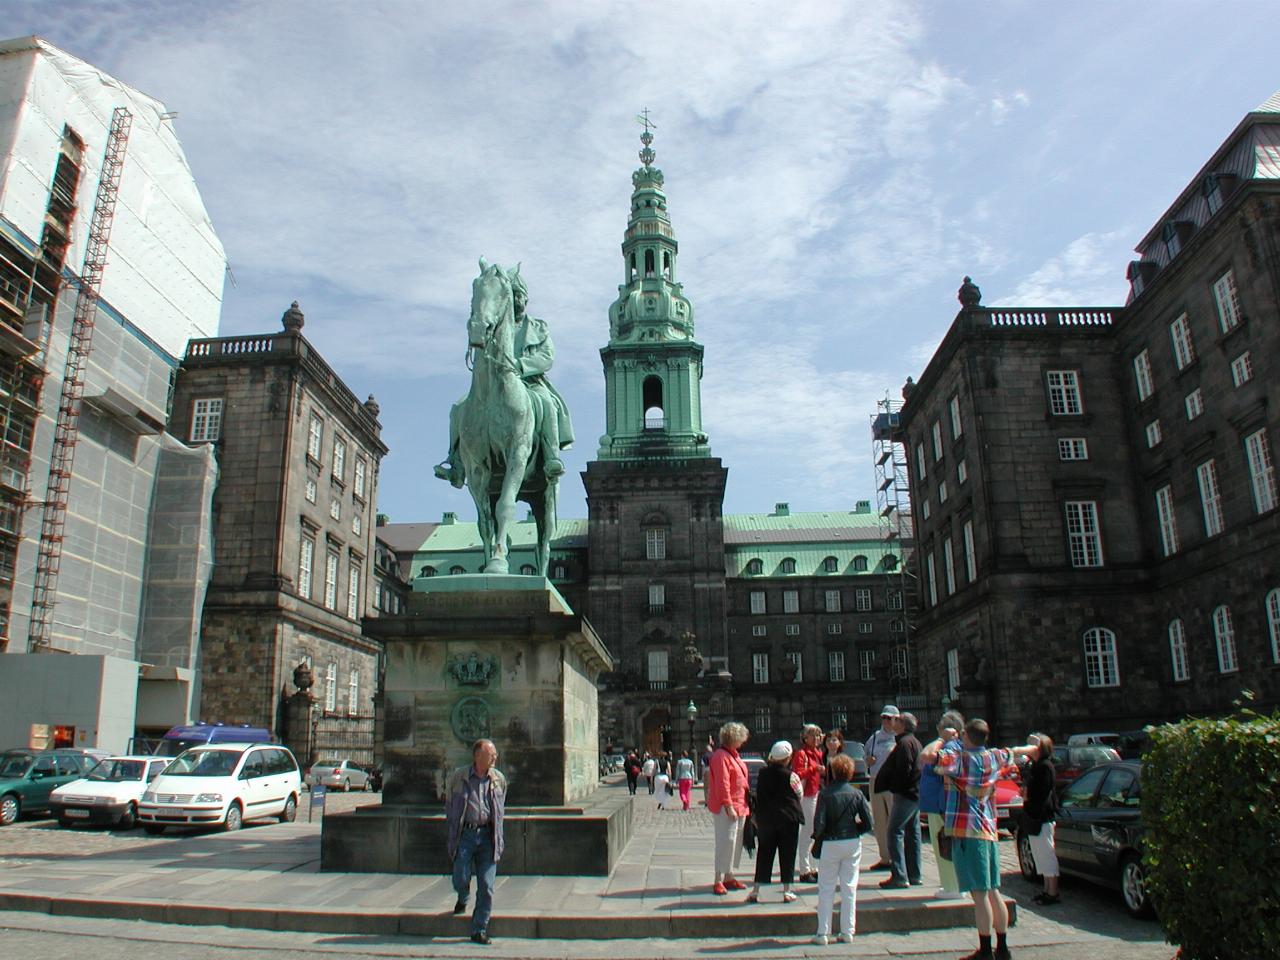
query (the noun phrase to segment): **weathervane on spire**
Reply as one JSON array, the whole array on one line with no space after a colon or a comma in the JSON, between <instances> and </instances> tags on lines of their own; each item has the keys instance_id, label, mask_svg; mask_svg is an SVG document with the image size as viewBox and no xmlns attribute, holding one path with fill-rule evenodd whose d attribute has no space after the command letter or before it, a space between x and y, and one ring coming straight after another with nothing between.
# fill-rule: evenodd
<instances>
[{"instance_id":1,"label":"weathervane on spire","mask_svg":"<svg viewBox=\"0 0 1280 960\"><path fill-rule=\"evenodd\" d=\"M647 106L636 118L645 128L640 138L644 147L638 155L645 167L650 167L657 156L650 146L654 138L651 131L656 129L656 124L650 120Z\"/></svg>"}]
</instances>

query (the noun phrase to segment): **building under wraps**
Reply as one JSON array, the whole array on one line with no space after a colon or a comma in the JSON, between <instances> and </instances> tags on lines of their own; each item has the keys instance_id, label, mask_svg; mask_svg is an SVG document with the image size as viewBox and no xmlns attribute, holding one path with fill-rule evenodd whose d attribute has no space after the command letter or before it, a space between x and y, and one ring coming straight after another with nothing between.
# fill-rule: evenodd
<instances>
[{"instance_id":1,"label":"building under wraps","mask_svg":"<svg viewBox=\"0 0 1280 960\"><path fill-rule=\"evenodd\" d=\"M164 105L36 37L0 41L0 525L0 746L39 742L121 749L137 728L158 730L190 718L198 693L199 616L212 562L210 507L217 472L211 447L184 445L166 434L173 383L188 340L217 336L226 261Z\"/></svg>"}]
</instances>

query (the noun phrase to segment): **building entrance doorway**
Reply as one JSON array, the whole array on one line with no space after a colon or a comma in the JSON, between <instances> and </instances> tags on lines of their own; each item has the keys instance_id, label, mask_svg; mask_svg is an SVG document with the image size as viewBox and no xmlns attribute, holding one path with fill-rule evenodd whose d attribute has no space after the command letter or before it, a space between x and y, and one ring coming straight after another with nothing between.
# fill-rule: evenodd
<instances>
[{"instance_id":1,"label":"building entrance doorway","mask_svg":"<svg viewBox=\"0 0 1280 960\"><path fill-rule=\"evenodd\" d=\"M652 755L657 755L664 750L663 733L670 728L670 713L666 708L656 707L645 714L642 720L642 749Z\"/></svg>"}]
</instances>

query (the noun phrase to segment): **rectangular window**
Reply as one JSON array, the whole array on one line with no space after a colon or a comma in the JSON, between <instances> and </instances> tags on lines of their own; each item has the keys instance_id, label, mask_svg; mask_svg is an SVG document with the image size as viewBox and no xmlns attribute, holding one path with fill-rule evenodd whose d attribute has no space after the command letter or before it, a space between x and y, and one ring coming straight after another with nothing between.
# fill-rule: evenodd
<instances>
[{"instance_id":1,"label":"rectangular window","mask_svg":"<svg viewBox=\"0 0 1280 960\"><path fill-rule=\"evenodd\" d=\"M783 613L799 613L798 591L794 590L783 590Z\"/></svg>"},{"instance_id":2,"label":"rectangular window","mask_svg":"<svg viewBox=\"0 0 1280 960\"><path fill-rule=\"evenodd\" d=\"M905 632L905 620L898 618L891 620L889 625L891 633L901 633Z\"/></svg>"},{"instance_id":3,"label":"rectangular window","mask_svg":"<svg viewBox=\"0 0 1280 960\"><path fill-rule=\"evenodd\" d=\"M329 713L337 712L337 674L338 670L336 662L330 661L327 666L325 680L325 711Z\"/></svg>"},{"instance_id":4,"label":"rectangular window","mask_svg":"<svg viewBox=\"0 0 1280 960\"><path fill-rule=\"evenodd\" d=\"M895 678L900 678L904 679L909 677L909 660L907 648L899 646L894 648L891 652L891 676Z\"/></svg>"},{"instance_id":5,"label":"rectangular window","mask_svg":"<svg viewBox=\"0 0 1280 960\"><path fill-rule=\"evenodd\" d=\"M1250 351L1246 351L1231 361L1231 372L1233 383L1237 388L1252 379L1253 374Z\"/></svg>"},{"instance_id":6,"label":"rectangular window","mask_svg":"<svg viewBox=\"0 0 1280 960\"><path fill-rule=\"evenodd\" d=\"M307 501L313 504L317 503L317 485L315 480L307 478L305 488L305 497Z\"/></svg>"},{"instance_id":7,"label":"rectangular window","mask_svg":"<svg viewBox=\"0 0 1280 960\"><path fill-rule=\"evenodd\" d=\"M666 532L664 528L648 528L646 532L646 559L653 560L666 558L665 536Z\"/></svg>"},{"instance_id":8,"label":"rectangular window","mask_svg":"<svg viewBox=\"0 0 1280 960\"><path fill-rule=\"evenodd\" d=\"M349 675L347 712L351 715L357 715L359 711L359 673L353 669Z\"/></svg>"},{"instance_id":9,"label":"rectangular window","mask_svg":"<svg viewBox=\"0 0 1280 960\"><path fill-rule=\"evenodd\" d=\"M324 607L336 611L339 556L336 552L328 552L326 560L324 595Z\"/></svg>"},{"instance_id":10,"label":"rectangular window","mask_svg":"<svg viewBox=\"0 0 1280 960\"><path fill-rule=\"evenodd\" d=\"M873 631L873 624L868 621L860 621L858 625L859 633L865 635L871 634Z\"/></svg>"},{"instance_id":11,"label":"rectangular window","mask_svg":"<svg viewBox=\"0 0 1280 960\"><path fill-rule=\"evenodd\" d=\"M795 671L793 682L800 683L803 679L803 673L802 654L798 651L789 651L784 654L785 661L794 664Z\"/></svg>"},{"instance_id":12,"label":"rectangular window","mask_svg":"<svg viewBox=\"0 0 1280 960\"><path fill-rule=\"evenodd\" d=\"M299 565L298 596L308 600L311 596L315 546L315 542L312 538L304 536L301 541Z\"/></svg>"},{"instance_id":13,"label":"rectangular window","mask_svg":"<svg viewBox=\"0 0 1280 960\"><path fill-rule=\"evenodd\" d=\"M1159 420L1153 420L1146 425L1146 439L1149 448L1153 448L1159 445L1162 441L1162 432Z\"/></svg>"},{"instance_id":14,"label":"rectangular window","mask_svg":"<svg viewBox=\"0 0 1280 960\"><path fill-rule=\"evenodd\" d=\"M976 553L972 521L965 521L963 528L963 543L966 578L967 582L972 583L976 578Z\"/></svg>"},{"instance_id":15,"label":"rectangular window","mask_svg":"<svg viewBox=\"0 0 1280 960\"><path fill-rule=\"evenodd\" d=\"M666 684L669 680L669 667L668 652L664 650L650 650L647 654L648 679L651 684Z\"/></svg>"},{"instance_id":16,"label":"rectangular window","mask_svg":"<svg viewBox=\"0 0 1280 960\"><path fill-rule=\"evenodd\" d=\"M314 461L319 462L321 457L323 433L323 419L316 414L312 413L309 427L307 453Z\"/></svg>"},{"instance_id":17,"label":"rectangular window","mask_svg":"<svg viewBox=\"0 0 1280 960\"><path fill-rule=\"evenodd\" d=\"M893 590L887 594L887 609L892 610L903 610L903 595L901 591Z\"/></svg>"},{"instance_id":18,"label":"rectangular window","mask_svg":"<svg viewBox=\"0 0 1280 960\"><path fill-rule=\"evenodd\" d=\"M750 612L753 614L766 614L766 596L764 591L752 591L750 594Z\"/></svg>"},{"instance_id":19,"label":"rectangular window","mask_svg":"<svg viewBox=\"0 0 1280 960\"><path fill-rule=\"evenodd\" d=\"M353 489L354 495L363 499L365 498L367 465L367 461L364 458L358 457L355 461L355 465Z\"/></svg>"},{"instance_id":20,"label":"rectangular window","mask_svg":"<svg viewBox=\"0 0 1280 960\"><path fill-rule=\"evenodd\" d=\"M767 653L752 653L752 671L753 683L758 684L765 684L769 682L769 657Z\"/></svg>"},{"instance_id":21,"label":"rectangular window","mask_svg":"<svg viewBox=\"0 0 1280 960\"><path fill-rule=\"evenodd\" d=\"M949 537L943 540L943 564L944 580L947 596L956 593L956 583L954 567L954 561L952 539Z\"/></svg>"},{"instance_id":22,"label":"rectangular window","mask_svg":"<svg viewBox=\"0 0 1280 960\"><path fill-rule=\"evenodd\" d=\"M963 433L963 426L961 418L961 414L960 401L958 395L951 397L949 405L951 431L953 439L958 439Z\"/></svg>"},{"instance_id":23,"label":"rectangular window","mask_svg":"<svg viewBox=\"0 0 1280 960\"><path fill-rule=\"evenodd\" d=\"M838 623L829 623L827 626L826 631L828 635L838 635L842 634L842 624Z\"/></svg>"},{"instance_id":24,"label":"rectangular window","mask_svg":"<svg viewBox=\"0 0 1280 960\"><path fill-rule=\"evenodd\" d=\"M828 651L828 679L832 682L843 682L845 679L845 654L841 651Z\"/></svg>"},{"instance_id":25,"label":"rectangular window","mask_svg":"<svg viewBox=\"0 0 1280 960\"><path fill-rule=\"evenodd\" d=\"M855 609L860 612L864 612L872 610L872 590L868 588L860 588L855 591Z\"/></svg>"},{"instance_id":26,"label":"rectangular window","mask_svg":"<svg viewBox=\"0 0 1280 960\"><path fill-rule=\"evenodd\" d=\"M839 590L826 590L824 593L824 608L827 613L841 612L841 599Z\"/></svg>"},{"instance_id":27,"label":"rectangular window","mask_svg":"<svg viewBox=\"0 0 1280 960\"><path fill-rule=\"evenodd\" d=\"M1193 421L1204 413L1204 409L1201 389L1197 388L1186 396L1184 402L1187 417L1188 421Z\"/></svg>"},{"instance_id":28,"label":"rectangular window","mask_svg":"<svg viewBox=\"0 0 1280 960\"><path fill-rule=\"evenodd\" d=\"M831 728L842 730L849 730L847 711L843 706L837 706L832 708L831 715Z\"/></svg>"},{"instance_id":29,"label":"rectangular window","mask_svg":"<svg viewBox=\"0 0 1280 960\"><path fill-rule=\"evenodd\" d=\"M928 499L924 499L921 505L922 515L923 519L928 520L931 516L931 501Z\"/></svg>"},{"instance_id":30,"label":"rectangular window","mask_svg":"<svg viewBox=\"0 0 1280 960\"><path fill-rule=\"evenodd\" d=\"M1215 281L1212 288L1221 329L1223 333L1229 332L1239 325L1241 315L1233 272L1229 270Z\"/></svg>"},{"instance_id":31,"label":"rectangular window","mask_svg":"<svg viewBox=\"0 0 1280 960\"><path fill-rule=\"evenodd\" d=\"M360 512L353 513L352 522L352 531L353 535L359 537L362 533L362 518Z\"/></svg>"},{"instance_id":32,"label":"rectangular window","mask_svg":"<svg viewBox=\"0 0 1280 960\"><path fill-rule=\"evenodd\" d=\"M1107 629L1093 628L1085 632L1084 647L1087 685L1092 688L1119 686L1118 661L1114 635Z\"/></svg>"},{"instance_id":33,"label":"rectangular window","mask_svg":"<svg viewBox=\"0 0 1280 960\"><path fill-rule=\"evenodd\" d=\"M1145 349L1134 358L1133 364L1138 401L1144 401L1153 393L1153 383L1149 355L1149 350Z\"/></svg>"},{"instance_id":34,"label":"rectangular window","mask_svg":"<svg viewBox=\"0 0 1280 960\"><path fill-rule=\"evenodd\" d=\"M938 498L940 505L945 504L949 496L947 484L946 480L940 480L938 488Z\"/></svg>"},{"instance_id":35,"label":"rectangular window","mask_svg":"<svg viewBox=\"0 0 1280 960\"><path fill-rule=\"evenodd\" d=\"M935 462L941 459L943 455L942 438L942 427L940 421L934 421L931 428L933 456Z\"/></svg>"},{"instance_id":36,"label":"rectangular window","mask_svg":"<svg viewBox=\"0 0 1280 960\"><path fill-rule=\"evenodd\" d=\"M957 483L962 486L967 480L967 462L964 460L960 460L957 465Z\"/></svg>"},{"instance_id":37,"label":"rectangular window","mask_svg":"<svg viewBox=\"0 0 1280 960\"><path fill-rule=\"evenodd\" d=\"M1178 370L1184 369L1192 363L1196 356L1187 316L1184 312L1170 326L1170 332L1173 348L1174 359Z\"/></svg>"},{"instance_id":38,"label":"rectangular window","mask_svg":"<svg viewBox=\"0 0 1280 960\"><path fill-rule=\"evenodd\" d=\"M1173 677L1174 682L1180 682L1188 680L1190 676L1187 648L1183 622L1179 618L1170 622L1168 629Z\"/></svg>"},{"instance_id":39,"label":"rectangular window","mask_svg":"<svg viewBox=\"0 0 1280 960\"><path fill-rule=\"evenodd\" d=\"M1082 405L1077 372L1073 370L1051 370L1046 373L1049 392L1050 408L1053 415L1078 415L1082 413Z\"/></svg>"},{"instance_id":40,"label":"rectangular window","mask_svg":"<svg viewBox=\"0 0 1280 960\"><path fill-rule=\"evenodd\" d=\"M1245 437L1246 458L1250 476L1256 512L1260 514L1274 509L1277 503L1277 482L1273 462L1270 454L1268 436L1265 428Z\"/></svg>"},{"instance_id":41,"label":"rectangular window","mask_svg":"<svg viewBox=\"0 0 1280 960\"><path fill-rule=\"evenodd\" d=\"M958 697L960 682L959 653L958 648L949 648L946 655L948 686L948 697L955 701Z\"/></svg>"},{"instance_id":42,"label":"rectangular window","mask_svg":"<svg viewBox=\"0 0 1280 960\"><path fill-rule=\"evenodd\" d=\"M194 404L190 435L191 443L217 441L220 437L220 431L223 412L223 400L219 398L195 399Z\"/></svg>"},{"instance_id":43,"label":"rectangular window","mask_svg":"<svg viewBox=\"0 0 1280 960\"><path fill-rule=\"evenodd\" d=\"M648 593L648 602L651 613L662 612L665 607L665 584L649 584L647 589Z\"/></svg>"},{"instance_id":44,"label":"rectangular window","mask_svg":"<svg viewBox=\"0 0 1280 960\"><path fill-rule=\"evenodd\" d=\"M1087 438L1058 438L1058 445L1059 460L1065 461L1088 460Z\"/></svg>"},{"instance_id":45,"label":"rectangular window","mask_svg":"<svg viewBox=\"0 0 1280 960\"><path fill-rule=\"evenodd\" d=\"M1206 536L1211 537L1221 533L1224 528L1224 522L1221 499L1214 461L1211 459L1199 465L1197 469L1197 477L1201 501Z\"/></svg>"},{"instance_id":46,"label":"rectangular window","mask_svg":"<svg viewBox=\"0 0 1280 960\"><path fill-rule=\"evenodd\" d=\"M331 501L329 513L332 519L337 520L341 520L341 502L335 499Z\"/></svg>"},{"instance_id":47,"label":"rectangular window","mask_svg":"<svg viewBox=\"0 0 1280 960\"><path fill-rule=\"evenodd\" d=\"M335 434L334 438L333 447L332 476L342 483L345 479L345 470L346 444L345 440Z\"/></svg>"},{"instance_id":48,"label":"rectangular window","mask_svg":"<svg viewBox=\"0 0 1280 960\"><path fill-rule=\"evenodd\" d=\"M1173 555L1179 550L1179 545L1171 486L1166 485L1156 490L1156 500L1158 520L1161 538L1163 556L1168 557Z\"/></svg>"},{"instance_id":49,"label":"rectangular window","mask_svg":"<svg viewBox=\"0 0 1280 960\"><path fill-rule=\"evenodd\" d=\"M752 626L752 635L756 637L762 637L767 635L767 625L756 624Z\"/></svg>"},{"instance_id":50,"label":"rectangular window","mask_svg":"<svg viewBox=\"0 0 1280 960\"><path fill-rule=\"evenodd\" d=\"M925 448L923 443L919 443L916 447L917 480L922 481L927 478Z\"/></svg>"},{"instance_id":51,"label":"rectangular window","mask_svg":"<svg viewBox=\"0 0 1280 960\"><path fill-rule=\"evenodd\" d=\"M1065 505L1071 563L1073 567L1099 567L1103 565L1103 558L1098 523L1096 501L1068 501Z\"/></svg>"},{"instance_id":52,"label":"rectangular window","mask_svg":"<svg viewBox=\"0 0 1280 960\"><path fill-rule=\"evenodd\" d=\"M347 608L347 617L354 620L358 618L360 589L361 565L354 561L350 561L349 566Z\"/></svg>"},{"instance_id":53,"label":"rectangular window","mask_svg":"<svg viewBox=\"0 0 1280 960\"><path fill-rule=\"evenodd\" d=\"M766 734L771 733L772 727L772 722L771 711L769 707L757 707L754 711L754 722L753 731L757 733Z\"/></svg>"},{"instance_id":54,"label":"rectangular window","mask_svg":"<svg viewBox=\"0 0 1280 960\"><path fill-rule=\"evenodd\" d=\"M790 636L800 636L800 625L795 623L785 624L784 631L785 635Z\"/></svg>"},{"instance_id":55,"label":"rectangular window","mask_svg":"<svg viewBox=\"0 0 1280 960\"><path fill-rule=\"evenodd\" d=\"M936 606L938 602L937 580L934 555L931 551L926 557L927 578L930 606Z\"/></svg>"},{"instance_id":56,"label":"rectangular window","mask_svg":"<svg viewBox=\"0 0 1280 960\"><path fill-rule=\"evenodd\" d=\"M874 679L874 664L875 652L872 650L859 650L860 679L864 681L870 681Z\"/></svg>"}]
</instances>

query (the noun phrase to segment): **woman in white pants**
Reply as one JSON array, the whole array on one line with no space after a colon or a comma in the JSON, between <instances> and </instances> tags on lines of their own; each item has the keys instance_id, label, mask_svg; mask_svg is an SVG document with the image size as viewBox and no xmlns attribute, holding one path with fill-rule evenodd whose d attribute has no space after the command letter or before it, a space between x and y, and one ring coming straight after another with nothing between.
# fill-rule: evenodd
<instances>
[{"instance_id":1,"label":"woman in white pants","mask_svg":"<svg viewBox=\"0 0 1280 960\"><path fill-rule=\"evenodd\" d=\"M1027 834L1034 863L1044 882L1044 891L1033 899L1043 907L1059 904L1059 867L1055 846L1055 826L1057 807L1057 797L1055 789L1055 769L1051 760L1054 748L1053 740L1045 734L1034 733L1027 740L1032 745L1038 747L1032 762L1023 774L1024 790L1023 823L1021 829ZM1039 829L1032 832L1038 824Z\"/></svg>"},{"instance_id":2,"label":"woman in white pants","mask_svg":"<svg viewBox=\"0 0 1280 960\"><path fill-rule=\"evenodd\" d=\"M848 755L835 756L830 765L831 783L820 792L815 817L814 835L823 841L818 866L817 932L813 939L814 944L827 945L831 929L833 904L838 890L840 899L840 930L836 938L843 943L851 943L856 925L856 892L862 848L861 835L873 829L871 810L864 795L850 784L854 771L854 762Z\"/></svg>"},{"instance_id":3,"label":"woman in white pants","mask_svg":"<svg viewBox=\"0 0 1280 960\"><path fill-rule=\"evenodd\" d=\"M791 769L800 779L803 793L801 804L804 820L800 833L794 873L799 883L815 882L817 878L816 864L810 857L810 839L812 835L818 795L823 783L825 774L824 753L822 749L823 731L818 725L806 724L802 730L802 747L792 754Z\"/></svg>"},{"instance_id":4,"label":"woman in white pants","mask_svg":"<svg viewBox=\"0 0 1280 960\"><path fill-rule=\"evenodd\" d=\"M749 738L748 730L742 723L730 722L723 725L720 730L721 746L712 755L707 774L707 806L713 817L715 844L713 894L724 895L731 890L742 890L746 887L732 875L740 861L742 849L742 828L749 810L748 790L749 784L748 771L737 750Z\"/></svg>"}]
</instances>

